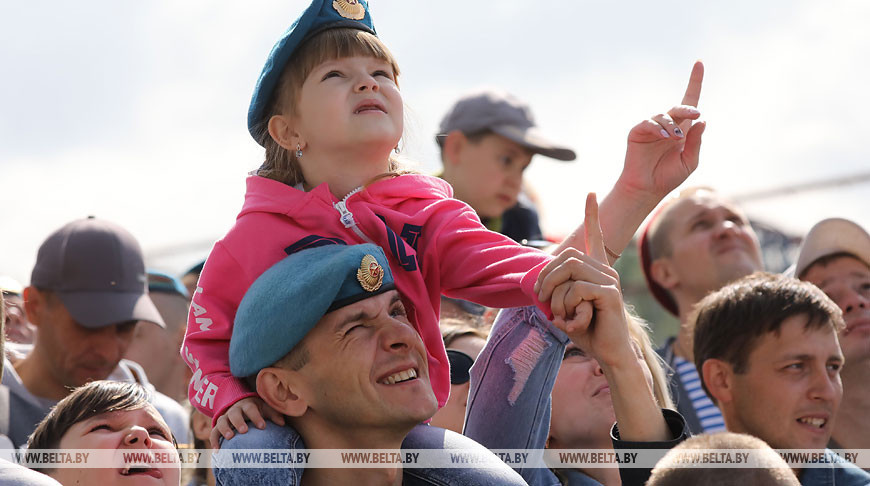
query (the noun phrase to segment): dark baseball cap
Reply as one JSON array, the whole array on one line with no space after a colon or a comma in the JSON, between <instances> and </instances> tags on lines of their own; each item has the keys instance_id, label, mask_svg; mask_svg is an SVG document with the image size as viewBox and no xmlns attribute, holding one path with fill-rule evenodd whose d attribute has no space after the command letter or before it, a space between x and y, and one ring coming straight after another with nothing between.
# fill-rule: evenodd
<instances>
[{"instance_id":1,"label":"dark baseball cap","mask_svg":"<svg viewBox=\"0 0 870 486\"><path fill-rule=\"evenodd\" d=\"M98 328L123 322L139 320L146 321L165 327L163 320L147 293L147 281L142 251L136 239L128 232L116 224L92 217L71 222L51 234L40 246L31 278L31 285L41 289L51 290L58 296L74 320L86 328Z\"/></svg>"},{"instance_id":2,"label":"dark baseball cap","mask_svg":"<svg viewBox=\"0 0 870 486\"><path fill-rule=\"evenodd\" d=\"M538 154L563 161L571 161L577 158L573 150L553 143L541 134L527 105L512 95L501 91L488 90L465 96L458 100L441 121L436 141L440 145L449 133L456 130L466 134L480 133L487 130L504 137Z\"/></svg>"}]
</instances>

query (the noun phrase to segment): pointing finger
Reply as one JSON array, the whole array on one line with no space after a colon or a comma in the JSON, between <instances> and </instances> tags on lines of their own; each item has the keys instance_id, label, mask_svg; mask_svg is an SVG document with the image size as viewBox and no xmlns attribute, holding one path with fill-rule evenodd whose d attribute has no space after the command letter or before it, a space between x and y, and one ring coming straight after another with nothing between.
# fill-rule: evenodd
<instances>
[{"instance_id":1,"label":"pointing finger","mask_svg":"<svg viewBox=\"0 0 870 486\"><path fill-rule=\"evenodd\" d=\"M584 224L585 236L585 242L588 254L597 260L603 263L608 263L607 255L600 225L596 195L594 192L587 195Z\"/></svg>"},{"instance_id":2,"label":"pointing finger","mask_svg":"<svg viewBox=\"0 0 870 486\"><path fill-rule=\"evenodd\" d=\"M684 105L688 105L697 107L699 101L704 73L704 67L702 61L696 61L691 72L690 78L682 103Z\"/></svg>"}]
</instances>

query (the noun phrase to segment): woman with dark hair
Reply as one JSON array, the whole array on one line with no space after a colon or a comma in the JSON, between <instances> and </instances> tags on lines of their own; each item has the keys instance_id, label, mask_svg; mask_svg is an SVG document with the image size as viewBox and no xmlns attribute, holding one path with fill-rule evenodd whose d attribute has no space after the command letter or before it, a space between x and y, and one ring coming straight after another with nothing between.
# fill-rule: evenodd
<instances>
[{"instance_id":1,"label":"woman with dark hair","mask_svg":"<svg viewBox=\"0 0 870 486\"><path fill-rule=\"evenodd\" d=\"M59 402L37 427L28 442L28 450L63 449L67 450L86 449L109 449L147 452L151 458L156 453L176 453L176 442L168 426L159 413L149 402L149 392L139 384L108 381L95 381L81 387ZM137 484L139 480L144 483L176 486L180 485L180 463L166 461L156 464L152 461L138 461L117 467L86 467L80 468L62 467L40 470L63 484L97 484L104 486L119 484ZM170 457L165 454L159 457Z\"/></svg>"}]
</instances>

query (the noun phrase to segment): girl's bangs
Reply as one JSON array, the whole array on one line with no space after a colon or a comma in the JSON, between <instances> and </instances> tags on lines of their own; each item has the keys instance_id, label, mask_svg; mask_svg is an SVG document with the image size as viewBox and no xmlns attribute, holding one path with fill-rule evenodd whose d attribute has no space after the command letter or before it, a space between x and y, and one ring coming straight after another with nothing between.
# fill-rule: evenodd
<instances>
[{"instance_id":1,"label":"girl's bangs","mask_svg":"<svg viewBox=\"0 0 870 486\"><path fill-rule=\"evenodd\" d=\"M300 77L303 81L311 71L323 62L350 57L360 56L371 57L387 62L391 65L395 76L399 76L399 69L394 57L384 44L374 35L358 29L330 29L319 34L304 43L299 52L296 62Z\"/></svg>"}]
</instances>

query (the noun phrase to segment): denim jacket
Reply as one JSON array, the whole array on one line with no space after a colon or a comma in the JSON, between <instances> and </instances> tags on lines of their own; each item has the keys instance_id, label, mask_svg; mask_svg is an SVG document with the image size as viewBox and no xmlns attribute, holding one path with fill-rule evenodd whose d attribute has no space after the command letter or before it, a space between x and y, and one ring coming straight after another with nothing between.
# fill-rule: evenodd
<instances>
[{"instance_id":1,"label":"denim jacket","mask_svg":"<svg viewBox=\"0 0 870 486\"><path fill-rule=\"evenodd\" d=\"M497 319L484 349L471 369L471 381L464 434L491 449L544 449L549 432L552 389L570 338L551 323L534 306L503 310ZM619 440L618 431L614 423L611 434L615 449L669 449L686 438L685 422L675 411L665 410L664 414L674 439L666 442L640 443ZM550 468L518 467L516 469L531 486L554 486L562 483ZM620 469L623 484L643 484L649 476L649 469ZM579 471L571 470L562 474L571 486L598 485L597 481Z\"/></svg>"}]
</instances>

